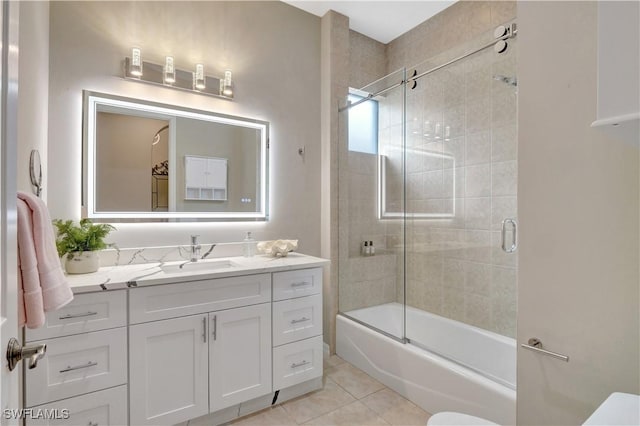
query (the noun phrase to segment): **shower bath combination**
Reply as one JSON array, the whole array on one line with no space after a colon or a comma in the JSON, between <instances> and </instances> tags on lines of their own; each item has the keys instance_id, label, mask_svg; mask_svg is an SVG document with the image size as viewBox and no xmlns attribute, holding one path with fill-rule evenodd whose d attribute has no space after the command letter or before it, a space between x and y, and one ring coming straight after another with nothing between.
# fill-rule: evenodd
<instances>
[{"instance_id":1,"label":"shower bath combination","mask_svg":"<svg viewBox=\"0 0 640 426\"><path fill-rule=\"evenodd\" d=\"M498 27L479 48L476 39L462 56L446 52L419 66L394 72L356 91L360 98L339 108L341 124L350 128L346 135L361 128L363 104L374 104L377 145L370 153L349 149L349 137L339 143L347 145L348 163L338 165L350 186L341 201L339 221L341 252L339 266L339 314L336 333L337 354L430 412L461 411L504 424L515 424L516 378L515 369L516 353L515 330L517 253L515 243L517 193L516 131L517 89L515 46L516 24L512 23ZM375 239L380 242L375 258L360 256L360 241ZM513 223L513 227L501 231L502 220ZM506 240L512 241L513 250L504 249Z\"/></svg>"}]
</instances>

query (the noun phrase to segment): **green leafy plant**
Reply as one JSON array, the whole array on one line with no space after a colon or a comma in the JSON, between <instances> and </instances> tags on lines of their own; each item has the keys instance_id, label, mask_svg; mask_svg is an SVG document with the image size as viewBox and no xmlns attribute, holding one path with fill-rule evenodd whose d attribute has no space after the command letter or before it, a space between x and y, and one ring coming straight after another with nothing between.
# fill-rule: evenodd
<instances>
[{"instance_id":1,"label":"green leafy plant","mask_svg":"<svg viewBox=\"0 0 640 426\"><path fill-rule=\"evenodd\" d=\"M58 253L61 257L67 253L87 251L95 251L104 249L110 246L110 244L105 243L104 239L110 232L116 228L109 224L93 224L90 219L80 219L79 226L75 225L72 220L65 221L58 219L52 220L57 229L56 245Z\"/></svg>"}]
</instances>

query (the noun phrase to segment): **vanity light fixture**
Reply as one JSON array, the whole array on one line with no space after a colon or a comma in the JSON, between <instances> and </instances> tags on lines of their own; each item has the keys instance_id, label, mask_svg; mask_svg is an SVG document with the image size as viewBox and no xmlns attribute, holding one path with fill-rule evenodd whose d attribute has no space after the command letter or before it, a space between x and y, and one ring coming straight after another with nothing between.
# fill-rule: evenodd
<instances>
[{"instance_id":1,"label":"vanity light fixture","mask_svg":"<svg viewBox=\"0 0 640 426\"><path fill-rule=\"evenodd\" d=\"M194 74L194 90L204 90L206 87L204 75L204 69L203 64L196 64L196 70Z\"/></svg>"},{"instance_id":2,"label":"vanity light fixture","mask_svg":"<svg viewBox=\"0 0 640 426\"><path fill-rule=\"evenodd\" d=\"M143 76L142 70L142 66L141 49L133 47L132 50L132 55L129 72L132 76L139 77Z\"/></svg>"},{"instance_id":3,"label":"vanity light fixture","mask_svg":"<svg viewBox=\"0 0 640 426\"><path fill-rule=\"evenodd\" d=\"M134 47L131 51L131 57L125 57L123 70L125 79L150 84L167 87L175 89L229 100L233 99L234 87L231 70L226 70L222 77L207 76L204 71L204 65L200 63L196 64L195 71L176 68L173 56L166 56L163 63L154 63L142 60L140 48Z\"/></svg>"},{"instance_id":4,"label":"vanity light fixture","mask_svg":"<svg viewBox=\"0 0 640 426\"><path fill-rule=\"evenodd\" d=\"M173 84L176 80L176 76L174 64L174 58L171 56L166 56L165 60L164 73L163 78L164 76L164 83L169 84Z\"/></svg>"}]
</instances>

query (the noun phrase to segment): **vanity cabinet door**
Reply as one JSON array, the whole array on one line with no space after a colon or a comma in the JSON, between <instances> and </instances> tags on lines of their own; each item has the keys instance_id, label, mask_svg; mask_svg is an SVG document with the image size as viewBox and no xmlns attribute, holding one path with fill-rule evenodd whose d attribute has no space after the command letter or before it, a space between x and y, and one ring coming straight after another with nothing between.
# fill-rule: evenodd
<instances>
[{"instance_id":1,"label":"vanity cabinet door","mask_svg":"<svg viewBox=\"0 0 640 426\"><path fill-rule=\"evenodd\" d=\"M173 425L208 413L208 361L207 314L190 316L130 326L129 336L130 362L130 424L135 425Z\"/></svg>"},{"instance_id":2,"label":"vanity cabinet door","mask_svg":"<svg viewBox=\"0 0 640 426\"><path fill-rule=\"evenodd\" d=\"M271 303L257 305L209 313L210 333L210 408L212 412L261 396L268 394L272 391L271 355Z\"/></svg>"}]
</instances>

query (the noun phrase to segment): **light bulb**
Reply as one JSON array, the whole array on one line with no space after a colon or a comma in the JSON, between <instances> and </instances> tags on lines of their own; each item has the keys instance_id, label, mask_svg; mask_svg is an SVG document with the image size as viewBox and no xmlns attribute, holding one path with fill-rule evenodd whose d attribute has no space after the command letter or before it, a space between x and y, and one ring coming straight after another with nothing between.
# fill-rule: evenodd
<instances>
[{"instance_id":1,"label":"light bulb","mask_svg":"<svg viewBox=\"0 0 640 426\"><path fill-rule=\"evenodd\" d=\"M164 75L164 82L167 84L171 84L175 83L175 75L174 58L171 56L167 56L165 60Z\"/></svg>"},{"instance_id":2,"label":"light bulb","mask_svg":"<svg viewBox=\"0 0 640 426\"><path fill-rule=\"evenodd\" d=\"M229 97L233 95L232 80L232 73L229 69L225 71L224 80L222 94Z\"/></svg>"},{"instance_id":3,"label":"light bulb","mask_svg":"<svg viewBox=\"0 0 640 426\"><path fill-rule=\"evenodd\" d=\"M194 75L194 88L198 90L204 90L206 86L205 85L204 69L203 64L196 64L196 71Z\"/></svg>"},{"instance_id":4,"label":"light bulb","mask_svg":"<svg viewBox=\"0 0 640 426\"><path fill-rule=\"evenodd\" d=\"M141 49L133 47L132 50L132 54L129 73L133 76L139 77L142 76L142 68Z\"/></svg>"}]
</instances>

